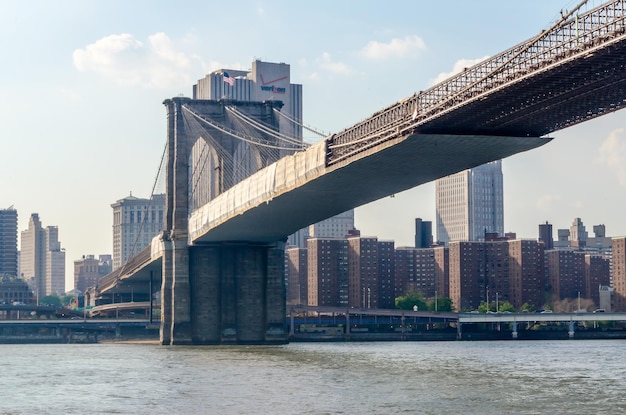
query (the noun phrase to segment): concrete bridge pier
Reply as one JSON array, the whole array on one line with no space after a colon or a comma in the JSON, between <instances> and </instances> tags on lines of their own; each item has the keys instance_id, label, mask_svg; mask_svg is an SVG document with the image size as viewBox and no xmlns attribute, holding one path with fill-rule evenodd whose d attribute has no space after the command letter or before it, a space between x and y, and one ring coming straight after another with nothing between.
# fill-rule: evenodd
<instances>
[{"instance_id":1,"label":"concrete bridge pier","mask_svg":"<svg viewBox=\"0 0 626 415\"><path fill-rule=\"evenodd\" d=\"M273 245L244 243L227 245L193 246L189 248L190 256L189 266L191 342L195 344L281 344L289 341L285 322L286 311L284 277L284 249L281 242Z\"/></svg>"}]
</instances>

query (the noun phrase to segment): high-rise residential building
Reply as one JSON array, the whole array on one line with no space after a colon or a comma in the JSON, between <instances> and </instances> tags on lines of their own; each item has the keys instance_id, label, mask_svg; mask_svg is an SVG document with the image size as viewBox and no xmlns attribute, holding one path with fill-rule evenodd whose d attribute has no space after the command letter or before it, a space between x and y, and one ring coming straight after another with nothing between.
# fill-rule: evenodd
<instances>
[{"instance_id":1,"label":"high-rise residential building","mask_svg":"<svg viewBox=\"0 0 626 415\"><path fill-rule=\"evenodd\" d=\"M432 221L424 221L420 218L415 218L415 248L430 248L433 244L432 225Z\"/></svg>"},{"instance_id":2,"label":"high-rise residential building","mask_svg":"<svg viewBox=\"0 0 626 415\"><path fill-rule=\"evenodd\" d=\"M475 308L488 298L488 282L486 276L486 269L484 249L484 243L475 241L454 241L449 243L449 297L452 301L453 305L457 311L471 310Z\"/></svg>"},{"instance_id":3,"label":"high-rise residential building","mask_svg":"<svg viewBox=\"0 0 626 415\"><path fill-rule=\"evenodd\" d=\"M554 242L553 238L552 225L546 221L546 224L539 224L539 242L543 242L543 246L545 250L550 250L554 248Z\"/></svg>"},{"instance_id":4,"label":"high-rise residential building","mask_svg":"<svg viewBox=\"0 0 626 415\"><path fill-rule=\"evenodd\" d=\"M450 298L449 275L449 248L442 246L433 247L435 266L434 270L435 274L435 282L436 296Z\"/></svg>"},{"instance_id":5,"label":"high-rise residential building","mask_svg":"<svg viewBox=\"0 0 626 415\"><path fill-rule=\"evenodd\" d=\"M14 277L18 276L18 253L17 244L18 216L17 211L12 207L5 209L0 209L0 277L5 276Z\"/></svg>"},{"instance_id":6,"label":"high-rise residential building","mask_svg":"<svg viewBox=\"0 0 626 415\"><path fill-rule=\"evenodd\" d=\"M509 264L510 260L508 241L503 240L492 242L468 241L458 241L449 243L449 298L453 300L453 305L457 311L470 310L477 308L483 302L491 304L510 300Z\"/></svg>"},{"instance_id":7,"label":"high-rise residential building","mask_svg":"<svg viewBox=\"0 0 626 415\"><path fill-rule=\"evenodd\" d=\"M153 195L151 199L137 198L131 194L117 201L111 205L113 209L113 269L117 269L123 266L128 259L137 254L150 245L153 238L159 234L164 228L165 194Z\"/></svg>"},{"instance_id":8,"label":"high-rise residential building","mask_svg":"<svg viewBox=\"0 0 626 415\"><path fill-rule=\"evenodd\" d=\"M65 293L65 252L61 247L58 237L58 227L54 226L42 227L38 214L33 212L29 220L28 229L21 232L21 244L20 265L22 276L32 287L38 299L54 293L60 295Z\"/></svg>"},{"instance_id":9,"label":"high-rise residential building","mask_svg":"<svg viewBox=\"0 0 626 415\"><path fill-rule=\"evenodd\" d=\"M287 292L286 299L288 305L308 305L308 252L306 248L300 248L296 246L291 246L286 248L285 252L286 292Z\"/></svg>"},{"instance_id":10,"label":"high-rise residential building","mask_svg":"<svg viewBox=\"0 0 626 415\"><path fill-rule=\"evenodd\" d=\"M378 275L379 269L378 240L374 237L355 236L347 238L348 244L348 273L349 289L348 289L350 307L370 308L379 308L379 292Z\"/></svg>"},{"instance_id":11,"label":"high-rise residential building","mask_svg":"<svg viewBox=\"0 0 626 415\"><path fill-rule=\"evenodd\" d=\"M79 291L81 293L85 293L86 289L97 286L99 279L112 271L112 259L111 255L100 255L98 259L93 255L84 255L82 259L74 261L74 289Z\"/></svg>"},{"instance_id":12,"label":"high-rise residential building","mask_svg":"<svg viewBox=\"0 0 626 415\"><path fill-rule=\"evenodd\" d=\"M339 238L311 238L307 240L308 293L308 306L325 306L348 307L348 240Z\"/></svg>"},{"instance_id":13,"label":"high-rise residential building","mask_svg":"<svg viewBox=\"0 0 626 415\"><path fill-rule=\"evenodd\" d=\"M436 215L437 241L446 244L453 241L477 241L484 240L485 233L504 234L503 181L501 161L499 160L436 180Z\"/></svg>"},{"instance_id":14,"label":"high-rise residential building","mask_svg":"<svg viewBox=\"0 0 626 415\"><path fill-rule=\"evenodd\" d=\"M409 292L416 292L421 293L424 298L432 298L436 295L442 298L443 294L443 290L438 292L436 284L436 274L435 269L436 265L434 252L434 248L397 247L395 251L395 271L396 297L405 295Z\"/></svg>"},{"instance_id":15,"label":"high-rise residential building","mask_svg":"<svg viewBox=\"0 0 626 415\"><path fill-rule=\"evenodd\" d=\"M528 303L537 306L542 306L545 300L544 297L546 286L544 267L544 252L543 243L533 240L528 240L517 239L508 241L508 251L509 259L508 263L509 281L509 301L515 308L519 309L523 304Z\"/></svg>"},{"instance_id":16,"label":"high-rise residential building","mask_svg":"<svg viewBox=\"0 0 626 415\"><path fill-rule=\"evenodd\" d=\"M559 250L546 251L548 293L554 302L566 299L573 299L585 296L585 253L571 249L557 249Z\"/></svg>"},{"instance_id":17,"label":"high-rise residential building","mask_svg":"<svg viewBox=\"0 0 626 415\"><path fill-rule=\"evenodd\" d=\"M613 297L613 311L620 312L626 312L626 237L615 237L612 242L612 275Z\"/></svg>"},{"instance_id":18,"label":"high-rise residential building","mask_svg":"<svg viewBox=\"0 0 626 415\"><path fill-rule=\"evenodd\" d=\"M602 255L592 254L585 254L584 282L585 281L584 297L592 300L595 305L599 307L600 301L600 286L610 286L610 260Z\"/></svg>"},{"instance_id":19,"label":"high-rise residential building","mask_svg":"<svg viewBox=\"0 0 626 415\"><path fill-rule=\"evenodd\" d=\"M391 309L395 307L396 288L395 287L395 262L394 258L395 252L395 241L378 241L378 308Z\"/></svg>"}]
</instances>

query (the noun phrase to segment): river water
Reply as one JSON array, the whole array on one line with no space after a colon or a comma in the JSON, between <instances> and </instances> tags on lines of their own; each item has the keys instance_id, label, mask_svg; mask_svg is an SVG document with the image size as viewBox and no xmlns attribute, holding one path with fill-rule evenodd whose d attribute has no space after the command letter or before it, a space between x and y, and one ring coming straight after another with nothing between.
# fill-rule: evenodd
<instances>
[{"instance_id":1,"label":"river water","mask_svg":"<svg viewBox=\"0 0 626 415\"><path fill-rule=\"evenodd\" d=\"M0 345L0 414L351 414L626 414L626 340L568 340L560 341L302 343L274 346L165 347L152 344L27 345Z\"/></svg>"}]
</instances>

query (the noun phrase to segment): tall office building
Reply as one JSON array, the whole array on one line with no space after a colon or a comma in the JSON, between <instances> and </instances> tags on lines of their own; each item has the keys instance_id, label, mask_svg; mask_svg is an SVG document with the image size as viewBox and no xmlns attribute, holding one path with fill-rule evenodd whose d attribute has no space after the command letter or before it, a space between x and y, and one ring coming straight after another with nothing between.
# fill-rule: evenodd
<instances>
[{"instance_id":1,"label":"tall office building","mask_svg":"<svg viewBox=\"0 0 626 415\"><path fill-rule=\"evenodd\" d=\"M420 218L415 218L415 248L430 248L433 244L432 225L432 221L424 221Z\"/></svg>"},{"instance_id":2,"label":"tall office building","mask_svg":"<svg viewBox=\"0 0 626 415\"><path fill-rule=\"evenodd\" d=\"M0 210L0 277L4 276L13 277L18 276L18 260L17 237L17 222L18 216L17 211L12 207Z\"/></svg>"},{"instance_id":3,"label":"tall office building","mask_svg":"<svg viewBox=\"0 0 626 415\"><path fill-rule=\"evenodd\" d=\"M350 210L321 221L299 230L288 237L287 245L296 246L303 248L307 248L307 238L345 238L354 228L354 209Z\"/></svg>"},{"instance_id":4,"label":"tall office building","mask_svg":"<svg viewBox=\"0 0 626 415\"><path fill-rule=\"evenodd\" d=\"M251 70L221 69L212 72L198 81L193 90L193 98L214 100L229 99L240 101L281 101L283 105L278 116L280 133L297 140L302 141L303 137L302 123L303 119L302 94L302 85L291 83L290 78L290 64L266 62L258 60L253 60ZM288 238L288 245L307 249L306 238L344 238L348 231L354 227L354 212L352 210L299 230ZM280 150L280 156L291 154L293 150Z\"/></svg>"},{"instance_id":5,"label":"tall office building","mask_svg":"<svg viewBox=\"0 0 626 415\"><path fill-rule=\"evenodd\" d=\"M282 101L283 105L280 111L279 122L279 129L281 133L290 137L302 140L302 85L290 83L290 65L283 63L273 63L254 60L250 71L246 71L230 69L221 69L214 71L198 81L194 86L193 99L208 99L212 100L229 99L246 102L251 101L259 102L268 101ZM291 150L282 150L281 155L291 154Z\"/></svg>"},{"instance_id":6,"label":"tall office building","mask_svg":"<svg viewBox=\"0 0 626 415\"><path fill-rule=\"evenodd\" d=\"M503 181L501 161L498 160L439 179L435 182L436 190L436 215L437 241L446 244L452 241L477 241L484 240L485 233L496 233L501 236L504 232Z\"/></svg>"},{"instance_id":7,"label":"tall office building","mask_svg":"<svg viewBox=\"0 0 626 415\"><path fill-rule=\"evenodd\" d=\"M547 222L544 224L539 224L539 242L543 242L543 246L545 250L550 250L554 248L554 244L552 226L553 225Z\"/></svg>"},{"instance_id":8,"label":"tall office building","mask_svg":"<svg viewBox=\"0 0 626 415\"><path fill-rule=\"evenodd\" d=\"M588 237L588 234L582 221L580 218L575 218L570 228L570 243L572 247L581 248L585 248Z\"/></svg>"},{"instance_id":9,"label":"tall office building","mask_svg":"<svg viewBox=\"0 0 626 415\"><path fill-rule=\"evenodd\" d=\"M309 231L309 237L336 238L345 238L354 227L354 210L352 209L317 223L313 224L308 227Z\"/></svg>"},{"instance_id":10,"label":"tall office building","mask_svg":"<svg viewBox=\"0 0 626 415\"><path fill-rule=\"evenodd\" d=\"M165 194L153 195L151 199L135 198L132 193L127 197L119 200L111 205L113 209L113 269L118 269L131 257L137 254L150 245L153 238L159 234L164 228Z\"/></svg>"},{"instance_id":11,"label":"tall office building","mask_svg":"<svg viewBox=\"0 0 626 415\"><path fill-rule=\"evenodd\" d=\"M38 299L54 293L61 295L65 293L65 252L61 247L58 237L58 227L54 226L43 227L37 213L33 213L29 220L28 229L21 232L21 244L20 265L22 276L32 287Z\"/></svg>"}]
</instances>

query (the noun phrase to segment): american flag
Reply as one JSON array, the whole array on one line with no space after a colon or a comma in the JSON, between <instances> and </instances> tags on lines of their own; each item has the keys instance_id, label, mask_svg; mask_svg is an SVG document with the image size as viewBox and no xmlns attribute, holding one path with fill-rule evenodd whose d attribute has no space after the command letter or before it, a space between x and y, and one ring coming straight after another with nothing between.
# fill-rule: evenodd
<instances>
[{"instance_id":1,"label":"american flag","mask_svg":"<svg viewBox=\"0 0 626 415\"><path fill-rule=\"evenodd\" d=\"M227 72L223 72L223 78L224 82L228 83L231 86L233 86L235 82L235 79L230 77Z\"/></svg>"}]
</instances>

